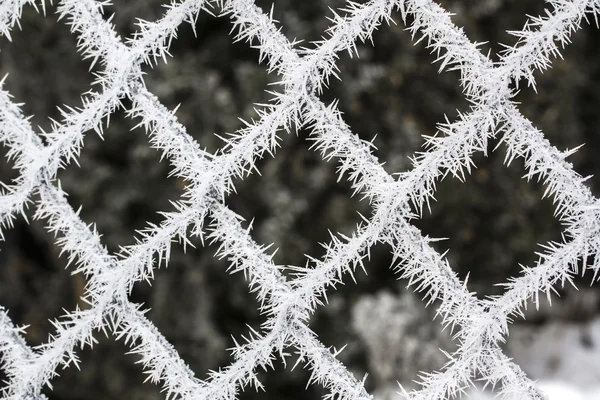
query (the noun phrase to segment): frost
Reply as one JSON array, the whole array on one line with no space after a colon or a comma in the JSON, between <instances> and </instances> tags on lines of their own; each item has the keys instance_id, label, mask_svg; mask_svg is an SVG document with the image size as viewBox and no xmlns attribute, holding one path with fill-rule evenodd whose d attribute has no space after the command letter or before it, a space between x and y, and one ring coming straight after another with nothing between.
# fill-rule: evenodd
<instances>
[{"instance_id":1,"label":"frost","mask_svg":"<svg viewBox=\"0 0 600 400\"><path fill-rule=\"evenodd\" d=\"M62 122L55 122L50 132L35 132L7 92L0 90L0 141L9 147L20 176L0 197L0 223L7 229L37 193L36 218L44 218L76 273L87 277L85 300L92 305L89 310L74 310L55 322L56 330L45 345L29 348L4 311L0 316L0 352L9 383L1 392L5 399L40 399L42 386L49 385L59 367L77 364L76 347L94 344L93 330L109 331L133 346L150 380L161 383L166 398L205 399L231 399L248 386L262 388L256 374L260 367L268 367L291 346L312 370L311 382L325 385L332 399L370 399L361 380L357 380L307 326L308 317L326 301L325 290L362 267L371 246L380 241L390 245L396 261L393 268L430 302L439 302L437 312L443 324L452 329L457 348L440 371L421 375L421 388L403 395L415 400L454 398L471 386L478 375L489 385L498 385L502 398L541 399L544 395L500 349L512 317L522 314L524 305L540 293L551 295L554 285L569 283L578 272L578 261L595 260L582 268L600 272L600 204L565 158L573 151L562 152L552 146L512 102L511 82L523 81L535 88L534 72L547 69L583 22L600 14L600 0L548 0L546 15L530 18L524 29L512 33L520 39L514 47L506 49L495 64L451 22L450 14L432 0L373 0L366 2L347 2L345 9L331 15L331 25L321 40L307 49L287 40L271 20L252 0L184 0L171 3L157 22L140 21L137 34L123 42L102 14L106 0L61 0L58 11L77 37L80 54L102 67L94 89L85 96L83 108L63 110ZM434 196L436 181L448 173L462 179L471 171L473 152L486 151L488 140L497 136L507 148L507 163L520 156L525 159L527 179L542 179L556 203L556 215L565 226L563 243L549 243L533 268L525 267L521 276L507 283L505 295L480 301L452 271L445 259L432 248L431 241L410 223L413 209L421 211ZM428 138L424 151L413 156L413 169L394 177L387 174L371 151L370 144L359 139L344 122L335 104L323 105L318 96L331 77L337 77L336 60L340 51L356 52L356 40L367 41L382 23L390 23L392 10L399 10L411 34L436 54L439 70L459 70L464 94L472 104L470 112L440 126L437 135ZM371 202L374 214L349 237L333 237L322 260L308 259L306 266L286 267L296 274L286 278L265 248L257 244L223 200L233 187L233 179L251 173L258 158L277 149L278 131L293 127L311 127L314 146L325 158L338 160L340 177L346 175L355 191ZM144 85L141 65L158 63L169 55L169 46L180 24L194 23L200 10L214 5L232 20L236 40L251 42L258 50L269 71L279 74L282 92L273 92L273 100L258 111L260 118L227 137L222 153L208 154ZM168 262L171 241L189 242L188 233L219 244L218 256L229 260L231 272L243 272L262 306L267 322L234 347L235 362L204 381L198 379L137 305L130 302L127 295L136 281L153 279L153 268ZM84 133L92 129L101 135L103 123L126 97L133 103L129 113L140 120L152 143L173 165L173 173L188 182L183 199L174 203L177 211L165 213L163 222L139 232L137 244L125 248L118 254L108 254L92 224L87 226L68 204L56 178L57 170L78 159ZM33 0L3 0L0 4L0 32L8 38L25 5L36 5ZM212 222L204 227L205 216Z\"/></svg>"}]
</instances>

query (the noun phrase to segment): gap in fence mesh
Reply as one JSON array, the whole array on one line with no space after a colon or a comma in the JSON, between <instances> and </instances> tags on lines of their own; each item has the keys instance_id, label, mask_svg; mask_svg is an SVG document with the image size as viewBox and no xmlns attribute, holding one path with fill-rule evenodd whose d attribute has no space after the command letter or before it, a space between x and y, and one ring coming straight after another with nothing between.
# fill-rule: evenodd
<instances>
[{"instance_id":1,"label":"gap in fence mesh","mask_svg":"<svg viewBox=\"0 0 600 400\"><path fill-rule=\"evenodd\" d=\"M130 351L130 347L125 345L122 340L116 340L110 333L108 339L102 332L94 331L94 337L99 342L92 347L86 346L83 350L77 349L76 353L80 362L80 370L72 365L66 369L60 367L56 370L60 375L52 380L53 389L45 387L42 392L50 400L78 400L88 398L92 389L96 397L109 400L116 399L141 400L165 400L165 394L161 392L161 386L149 382L144 382L147 377L143 372L141 366L135 363L140 359L137 355L125 354Z\"/></svg>"},{"instance_id":2,"label":"gap in fence mesh","mask_svg":"<svg viewBox=\"0 0 600 400\"><path fill-rule=\"evenodd\" d=\"M358 213L369 219L372 210L367 200L361 201L362 196L359 192L355 195L346 173L338 183L337 159L323 160L320 153L310 149L312 142L307 139L307 132L303 130L297 134L283 134L281 147L273 158L268 155L256 164L260 174L255 172L245 179L235 181L236 192L228 196L226 203L236 212L247 220L242 225L247 226L253 219L251 235L260 244L265 245L274 244L268 253L278 250L274 257L274 263L282 265L304 265L306 261L305 254L319 259L326 251L320 243L330 243L331 233L349 236L356 230L357 224L364 220Z\"/></svg>"},{"instance_id":3,"label":"gap in fence mesh","mask_svg":"<svg viewBox=\"0 0 600 400\"><path fill-rule=\"evenodd\" d=\"M12 94L14 103L25 103L22 108L24 116L32 116L31 123L34 130L38 132L38 126L47 132L51 130L51 118L62 122L62 115L57 107L65 109L64 104L74 108L82 106L81 95L89 90L94 79L93 73L97 68L89 72L90 60L82 60L82 55L76 51L77 36L71 33L65 19L57 22L56 5L46 4L48 14L44 16L38 4L39 14L31 5L27 4L23 9L22 17L18 20L23 29L14 28L11 32L12 41L0 35L0 77L9 74L2 89Z\"/></svg>"},{"instance_id":4,"label":"gap in fence mesh","mask_svg":"<svg viewBox=\"0 0 600 400\"><path fill-rule=\"evenodd\" d=\"M175 348L199 379L207 379L210 371L226 367L235 361L227 349L234 347L234 338L240 343L244 342L243 336L248 336L249 326L259 331L266 318L259 313L260 305L254 293L250 293L247 281L242 273L232 274L228 273L229 261L213 256L221 243L210 244L206 239L204 248L198 238L192 238L191 242L196 248L188 247L185 253L182 246L176 243L171 244L171 257L167 268L162 267L154 271L155 277L149 286L146 282L136 282L129 300L137 304L144 304L144 309L150 309L146 316Z\"/></svg>"},{"instance_id":5,"label":"gap in fence mesh","mask_svg":"<svg viewBox=\"0 0 600 400\"><path fill-rule=\"evenodd\" d=\"M357 43L359 57L342 52L337 63L341 80L332 77L321 98L327 104L334 100L339 99L338 107L343 113L343 118L353 132L359 134L362 140L372 141L376 147L373 151L388 173L403 172L411 168L410 156L420 149L424 141L422 135L433 135L436 131L436 123L444 121L445 115L451 122L458 115L458 111L468 112L469 104L464 97L459 84L460 74L454 71L438 73L438 67L432 63L436 58L421 43L415 46L399 15L396 11L392 16L398 25L383 25L373 35L374 48L370 43Z\"/></svg>"},{"instance_id":6,"label":"gap in fence mesh","mask_svg":"<svg viewBox=\"0 0 600 400\"><path fill-rule=\"evenodd\" d=\"M356 284L347 273L343 279L343 283L327 290L328 303L318 308L310 321L310 326L325 346L339 349L347 345L337 358L360 380L367 373L366 387L368 392L385 399L398 390L397 380L409 388L416 387L413 382L421 371L432 372L442 367L446 360L440 348L451 352L455 346L451 341L449 331L443 329L439 317L434 320L437 303L426 307L421 294L413 292L413 287L407 287L408 281L398 280L398 276L391 268L392 261L391 248L384 244L376 244L370 251L371 257L363 260L367 274L359 268L355 274Z\"/></svg>"},{"instance_id":7,"label":"gap in fence mesh","mask_svg":"<svg viewBox=\"0 0 600 400\"><path fill-rule=\"evenodd\" d=\"M549 8L546 1L540 0L435 0L447 11L453 13L452 20L457 26L462 27L470 40L477 43L486 42L479 47L482 53L489 56L494 62L499 60L498 53L506 48L500 44L514 46L519 38L508 33L507 31L521 30L530 16L546 15L544 10Z\"/></svg>"},{"instance_id":8,"label":"gap in fence mesh","mask_svg":"<svg viewBox=\"0 0 600 400\"><path fill-rule=\"evenodd\" d=\"M562 151L585 145L567 159L582 176L600 176L600 157L593 152L600 140L598 132L600 97L600 63L594 57L600 47L600 33L592 19L592 26L582 22L582 29L573 34L572 43L561 51L563 58L553 59L551 69L535 73L537 93L523 79L519 84L519 91L513 100L517 102L520 112L531 121L536 128L540 129L551 143ZM597 179L592 179L587 182L595 196L600 195L600 187Z\"/></svg>"},{"instance_id":9,"label":"gap in fence mesh","mask_svg":"<svg viewBox=\"0 0 600 400\"><path fill-rule=\"evenodd\" d=\"M423 217L412 222L431 238L449 238L432 244L440 252L449 251L447 257L451 266L463 280L469 274L468 289L477 292L478 297L501 294L504 289L494 285L506 282L508 278L520 276L519 263L533 268L538 258L535 253L543 250L539 245L552 240L561 242L561 225L554 216L554 206L551 198L542 198L546 185L533 180L520 179L526 173L522 159L516 159L508 167L503 164L505 153L504 144L492 152L497 143L497 138L489 143L487 159L482 153L474 153L473 160L476 166L463 183L450 175L437 184L437 189L434 195L437 201L431 201L431 214L424 206Z\"/></svg>"},{"instance_id":10,"label":"gap in fence mesh","mask_svg":"<svg viewBox=\"0 0 600 400\"><path fill-rule=\"evenodd\" d=\"M59 257L61 249L54 244L54 236L46 231L46 221L33 220L33 205L26 211L28 225L20 214L12 229L2 229L6 239L0 257L0 302L8 311L9 316L16 326L30 325L24 336L29 345L37 345L48 341L48 334L56 332L49 319L56 319L64 315L64 310L74 311L77 305L87 308L80 298L84 293L85 279L82 275L71 275L70 270L65 270L66 256ZM33 199L37 202L38 199L36 195Z\"/></svg>"},{"instance_id":11,"label":"gap in fence mesh","mask_svg":"<svg viewBox=\"0 0 600 400\"><path fill-rule=\"evenodd\" d=\"M280 78L275 74L268 74L266 70L266 62L259 64L259 52L244 41L233 43L232 25L228 17L214 17L202 11L195 26L198 37L194 36L190 23L183 23L178 30L178 38L173 40L170 50L171 55L165 64L161 58L155 67L144 66L146 87L171 111L179 105L176 114L178 120L199 143L201 147L214 154L226 144L219 136L227 138L238 129L246 126L240 119L250 122L258 119L255 103L267 103L273 96L264 90L279 90L278 86L269 86Z\"/></svg>"},{"instance_id":12,"label":"gap in fence mesh","mask_svg":"<svg viewBox=\"0 0 600 400\"><path fill-rule=\"evenodd\" d=\"M124 110L120 109L110 116L110 126L106 128L106 119L103 120L104 132L103 139L92 131L86 134L82 151L77 164L73 163L57 174L63 188L68 194L67 200L76 211L81 206L81 218L88 223L94 222L98 231L103 235L102 242L112 252L118 252L120 247L135 243L136 230L147 228L149 222L158 224L165 219L158 211L173 211L175 207L169 202L179 200L184 187L184 181L175 177L168 177L171 169L167 159L161 160L161 151L151 148L148 137L142 127L131 130L140 120L127 117ZM124 100L125 108L131 107L129 100Z\"/></svg>"}]
</instances>

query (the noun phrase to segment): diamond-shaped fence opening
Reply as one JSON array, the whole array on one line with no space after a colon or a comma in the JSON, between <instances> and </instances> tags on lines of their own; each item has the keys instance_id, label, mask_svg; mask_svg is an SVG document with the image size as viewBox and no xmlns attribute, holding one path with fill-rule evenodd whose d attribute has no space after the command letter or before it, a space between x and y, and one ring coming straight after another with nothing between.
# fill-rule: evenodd
<instances>
[{"instance_id":1,"label":"diamond-shaped fence opening","mask_svg":"<svg viewBox=\"0 0 600 400\"><path fill-rule=\"evenodd\" d=\"M438 319L432 322L436 311L432 308L426 308L417 296L407 291L394 293L384 289L371 295L363 296L351 306L351 327L352 335L347 336L352 339L339 357L346 363L350 363L352 359L346 360L349 354L361 352L366 359L366 365L361 365L371 378L370 391L376 393L382 398L393 398L397 388L397 381L408 387L415 387L420 374L440 369L448 359L442 351L453 351L455 346L451 341L451 333L443 328Z\"/></svg>"},{"instance_id":2,"label":"diamond-shaped fence opening","mask_svg":"<svg viewBox=\"0 0 600 400\"><path fill-rule=\"evenodd\" d=\"M313 143L304 130L297 135L284 133L281 139L281 146L274 157L267 156L256 163L256 171L246 178L235 182L235 192L227 196L226 203L231 209L246 219L243 225L251 227L251 236L263 246L272 245L268 252L272 253L277 249L273 259L277 265L306 265L306 255L319 259L325 252L323 245L331 241L333 235L337 237L351 235L359 224L371 215L371 208L366 200L362 201L360 194L355 194L345 175L340 180L337 170L337 159L323 160L319 152L311 150Z\"/></svg>"},{"instance_id":3,"label":"diamond-shaped fence opening","mask_svg":"<svg viewBox=\"0 0 600 400\"><path fill-rule=\"evenodd\" d=\"M46 4L46 15L36 11L30 4L23 7L23 14L20 20L20 27L11 31L11 40L4 36L0 37L0 76L8 75L3 83L3 90L8 91L14 98L14 103L23 103L22 108L25 115L32 117L31 122L34 127L40 127L46 132L50 131L52 126L51 119L59 121L63 118L61 110L66 110L70 107L78 107L82 105L81 96L90 89L96 68L90 70L90 60L83 60L76 47L77 39L70 33L65 21L57 21L56 5Z\"/></svg>"},{"instance_id":4,"label":"diamond-shaped fence opening","mask_svg":"<svg viewBox=\"0 0 600 400\"><path fill-rule=\"evenodd\" d=\"M346 365L358 380L367 374L366 388L380 398L390 398L398 389L397 380L408 388L417 387L413 381L418 379L420 372L430 372L440 369L448 359L440 349L450 352L457 347L452 343L450 330L442 326L439 316L435 318L438 303L426 307L417 294L412 293L406 280L399 280L393 270L389 245L379 244L371 247L370 256L362 261L367 274L359 267L353 277L347 276L339 283L327 289L326 304L318 308L310 320L310 327L327 347L332 346L332 351L341 350L337 358Z\"/></svg>"},{"instance_id":5,"label":"diamond-shaped fence opening","mask_svg":"<svg viewBox=\"0 0 600 400\"><path fill-rule=\"evenodd\" d=\"M505 165L506 149L501 144L494 150L499 141L495 140L489 144L487 157L480 153L473 157L473 172L462 182L454 177L447 177L437 184L436 201L431 201L431 211L425 210L422 216L414 222L424 233L433 238L443 239L433 245L441 253L446 252L450 265L464 281L468 276L467 287L481 298L502 293L504 289L496 285L518 276L522 269L520 265L534 268L538 257L535 253L543 251L543 246L552 241L561 242L561 225L554 215L553 198L543 196L547 186L535 180L524 180L525 171L522 159L513 160L509 165Z\"/></svg>"},{"instance_id":6,"label":"diamond-shaped fence opening","mask_svg":"<svg viewBox=\"0 0 600 400\"><path fill-rule=\"evenodd\" d=\"M331 78L321 98L326 104L335 101L345 121L361 139L374 142L373 154L384 164L384 169L391 174L405 171L411 168L410 156L421 149L424 136L431 136L436 132L437 123L456 119L459 112L468 112L469 104L462 93L459 82L460 74L455 71L440 73L436 65L431 65L437 57L421 43L416 45L407 31L399 12L393 12L391 16L395 22L382 26L374 32L372 42L357 43L357 54L341 53L336 64L340 79Z\"/></svg>"},{"instance_id":7,"label":"diamond-shaped fence opening","mask_svg":"<svg viewBox=\"0 0 600 400\"><path fill-rule=\"evenodd\" d=\"M171 168L166 160L161 159L161 152L153 149L143 128L134 127L141 122L139 118L128 118L125 110L131 107L131 101L123 101L124 107L111 114L109 123L104 125L102 137L93 132L85 134L84 145L77 162L58 172L58 177L62 187L68 194L67 200L74 209L81 209L80 216L84 221L95 222L97 230L103 235L103 242L111 252L116 253L120 247L135 244L136 232L147 227L148 223L159 224L164 218L159 212L173 211L175 207L169 202L179 200L185 184L181 179L170 177Z\"/></svg>"},{"instance_id":8,"label":"diamond-shaped fence opening","mask_svg":"<svg viewBox=\"0 0 600 400\"><path fill-rule=\"evenodd\" d=\"M215 257L218 247L218 243L210 244L207 238L203 246L199 239L191 241L195 248L188 245L185 253L181 245L172 243L168 268L156 269L152 283L142 282L136 283L129 298L132 302L143 305L143 309L148 309L146 316L163 335L200 379L207 379L209 372L227 367L234 361L229 349L234 348L235 341L244 342L243 337L248 337L251 328L258 330L266 318L259 313L260 304L257 302L255 294L249 292L247 281L242 274L231 274L227 272L229 264L226 260Z\"/></svg>"},{"instance_id":9,"label":"diamond-shaped fence opening","mask_svg":"<svg viewBox=\"0 0 600 400\"><path fill-rule=\"evenodd\" d=\"M165 55L176 26L186 21L193 21L202 4L193 0L172 4L164 18L145 25L135 40L123 44L100 13L101 4L93 0L62 0L62 14L69 14L84 54L97 58L107 71L100 79L104 93L90 96L85 108L66 116L67 128L57 125L48 151L34 139L25 124L4 124L2 134L14 135L24 143L14 143L33 161L28 190L40 192L40 215L48 218L68 256L79 261L74 268L88 277L87 298L92 308L66 316L55 339L39 350L41 356L22 346L10 321L2 320L2 349L6 355L5 370L11 381L7 394L16 398L36 396L62 362L69 363L74 346L91 342L91 330L106 326L127 339L144 359L146 371L162 384L167 397L234 398L242 387L258 386L256 369L270 365L274 353L293 345L313 371L309 382L323 384L334 398L370 398L363 386L305 326L307 318L316 310L328 288L354 269L374 242L390 244L399 272L431 301L438 300L442 322L456 327L458 348L442 372L424 376L423 389L412 397L434 399L457 395L476 376L502 387L501 395L540 399L540 391L498 347L507 333L509 320L520 312L520 307L540 290L548 293L555 284L569 280L579 259L595 255L600 247L596 198L592 197L564 157L542 137L508 100L510 80L529 76L553 54L552 39L565 40L586 12L598 13L599 4L583 0L570 4L557 0L557 15L542 19L542 34L528 35L526 44L502 57L505 62L496 65L480 53L443 10L428 0L392 4L379 0L349 6L348 16L335 18L327 40L299 55L264 13L245 0L223 2L245 38L257 39L272 69L284 75L284 92L258 121L242 131L218 158L202 150L172 115L142 84L140 62ZM419 230L409 223L411 203L421 210L435 192L435 182L445 173L460 176L472 153L482 149L498 127L515 157L524 156L531 175L539 175L548 181L569 241L551 246L536 266L511 283L506 293L491 300L476 300ZM395 179L386 173L367 145L349 131L335 107L326 107L316 96L335 65L335 53L353 48L356 39L368 39L381 20L386 19L394 6L415 15L410 24L425 35L431 50L441 53L440 66L460 69L464 93L475 104L468 114L441 128L445 134L430 140L428 150L416 156L414 168ZM274 146L276 130L296 124L311 125L320 149L339 159L343 168L353 176L355 188L373 201L373 216L350 238L332 242L323 260L313 260L307 268L291 268L298 275L290 282L240 223L238 216L222 203L233 178L253 168L255 159ZM78 155L77 144L84 132L96 128L124 96L133 98L135 115L142 118L154 145L165 151L177 175L187 181L185 200L157 226L149 226L135 246L128 247L119 260L107 253L97 234L80 219L52 183L60 156L70 160ZM244 272L269 319L247 345L236 346L234 363L211 375L211 384L200 383L156 327L127 299L134 282L152 279L154 261L168 258L172 239L186 240L189 232L198 236L203 229L220 244L219 256L227 257L232 272ZM4 33L14 25L22 3L1 7ZM23 200L4 206L2 215L16 212L22 207ZM24 119L18 111L7 118L12 122ZM202 223L207 216L213 220L208 228Z\"/></svg>"},{"instance_id":10,"label":"diamond-shaped fence opening","mask_svg":"<svg viewBox=\"0 0 600 400\"><path fill-rule=\"evenodd\" d=\"M226 16L214 16L202 10L193 25L186 23L182 24L177 31L177 38L173 39L166 62L159 60L156 66L144 66L144 80L150 92L155 95L162 104L172 111L176 109L175 116L191 136L196 139L203 148L213 154L225 146L224 138L247 125L241 120L250 122L259 118L256 110L264 108L256 103L266 103L273 97L266 90L276 90L276 86L269 86L278 79L277 74L267 74L264 63L259 65L259 51L250 47L245 41L234 42L235 34L232 30L230 18ZM219 14L219 9L213 9L214 14Z\"/></svg>"},{"instance_id":11,"label":"diamond-shaped fence opening","mask_svg":"<svg viewBox=\"0 0 600 400\"><path fill-rule=\"evenodd\" d=\"M0 300L14 323L19 326L27 326L24 337L29 345L38 345L47 341L50 334L56 331L51 321L59 319L64 314L65 310L72 311L79 307L87 306L80 298L84 293L85 279L80 275L71 276L64 271L66 257L60 257L60 248L55 244L52 236L47 233L45 221L34 220L30 209L26 214L29 224L20 219L15 222L15 226L4 233L6 246L0 254L2 264L0 288Z\"/></svg>"},{"instance_id":12,"label":"diamond-shaped fence opening","mask_svg":"<svg viewBox=\"0 0 600 400\"><path fill-rule=\"evenodd\" d=\"M387 244L379 243L371 247L367 256L361 261L363 266L357 266L354 272L343 277L342 281L327 288L326 295L321 298L324 304L316 309L309 321L309 326L323 344L333 350L344 350L337 356L359 381L367 374L366 387L370 394L375 391L388 393L390 388L396 390L395 379L410 383L412 379L404 376L407 370L418 372L412 359L396 357L407 349L402 346L393 347L393 338L404 341L396 326L392 326L395 320L392 309L398 312L397 308L389 307L376 310L373 306L382 302L388 305L406 301L410 302L412 315L422 322L427 321L423 326L430 333L443 331L441 325L432 322L435 305L426 310L423 304L416 304L419 300L419 296L412 293L406 280L400 280L393 267L393 257ZM429 347L427 362L441 354L433 355ZM382 341L382 336L387 329L389 336L387 341ZM380 351L386 347L390 357L384 356ZM435 364L427 364L433 368L442 366ZM377 335L371 335L378 329ZM432 343L426 339L427 345ZM424 368L425 363L419 367Z\"/></svg>"}]
</instances>

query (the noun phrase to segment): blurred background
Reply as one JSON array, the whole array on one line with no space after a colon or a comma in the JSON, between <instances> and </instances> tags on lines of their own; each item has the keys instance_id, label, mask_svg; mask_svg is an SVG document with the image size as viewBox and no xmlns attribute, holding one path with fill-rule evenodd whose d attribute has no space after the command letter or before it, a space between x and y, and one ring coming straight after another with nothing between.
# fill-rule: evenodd
<instances>
[{"instance_id":1,"label":"blurred background","mask_svg":"<svg viewBox=\"0 0 600 400\"><path fill-rule=\"evenodd\" d=\"M469 289L481 296L503 293L497 284L519 274L519 264L533 265L540 244L561 239L561 226L553 215L552 199L542 199L544 184L525 181L522 159L504 167L502 147L486 156L475 155L476 171L463 183L450 177L439 183L436 204L415 223L427 236L449 238L436 244L462 279L470 272ZM410 169L409 156L420 149L424 135L434 135L437 124L469 110L455 71L438 74L434 59L422 43L414 46L399 14L393 15L397 25L383 26L373 36L375 45L358 43L359 58L339 54L340 81L332 80L321 98L326 104L336 99L347 123L364 140L374 140L376 155L390 174ZM319 308L310 325L326 346L346 347L339 357L360 380L368 372L367 389L382 399L391 398L399 381L410 388L420 372L439 369L445 360L439 349L452 350L453 344L434 316L435 306L428 308L391 270L390 248L375 246L366 270L328 294L329 305ZM279 248L274 262L284 265L305 265L305 255L321 256L330 231L350 234L362 215L370 216L370 207L343 181L337 182L335 162L325 162L310 148L309 131L301 130L296 134L281 133L281 146L275 157L257 161L260 172L236 183L237 192L226 199L228 205L248 221L254 219L252 235L257 242ZM279 79L258 62L258 52L246 43L232 43L230 20L203 12L196 23L197 39L191 26L182 24L170 50L173 57L153 68L145 67L147 86L170 110L181 103L176 115L203 147L216 153L224 144L216 135L234 131L257 115L254 104L269 101L268 88ZM232 342L264 321L242 275L228 275L226 261L215 259L216 245L198 246L186 252L174 243L169 268L157 270L152 286L139 282L130 299L151 309L147 315L201 379L210 370L229 365ZM59 179L74 208L82 207L82 220L96 225L110 251L135 242L135 231L162 220L157 211L172 210L169 200L179 199L185 183L169 175L170 167L149 144L145 132L121 110L112 115L103 140L89 131L79 162L59 172ZM534 379L563 382L579 392L591 392L600 382L599 348L600 344L600 290L591 284L591 274L577 279L580 289L556 288L562 296L537 311L530 307L525 320L514 321L505 350ZM570 160L581 175L597 175L600 168L600 51L600 30L585 24L550 70L537 74L537 93L525 86L516 97L521 111L561 150L585 144ZM10 42L0 37L0 75L9 74L4 86L40 129L50 130L50 118L61 119L57 106L80 106L80 95L90 89L96 70L76 52L76 39L62 20L57 23L56 6L49 6L46 18L27 6ZM0 301L16 324L28 326L26 338L31 346L45 342L53 329L49 321L82 304L85 282L81 275L72 276L43 221L32 221L33 205L12 229L5 230L6 241L0 245ZM164 399L159 387L147 382L135 355L124 355L128 346L97 333L98 346L80 351L81 371L66 369L53 382L54 390L44 390L50 400ZM528 15L542 14L545 4L543 0L440 0L467 35L495 60L501 43L512 45L516 40L505 31L521 29ZM329 8L344 6L342 0L259 0L258 5L273 12L288 39L301 39L307 47L328 27ZM267 393L249 390L239 395L241 399L316 399L327 392L315 384L304 390L311 371L299 367L291 372L278 362L275 370L261 375ZM161 17L166 0L117 0L105 10L124 39L136 31L136 17L151 21ZM0 165L0 180L8 184L17 174L5 157ZM588 180L594 195L600 195L600 180Z\"/></svg>"}]
</instances>

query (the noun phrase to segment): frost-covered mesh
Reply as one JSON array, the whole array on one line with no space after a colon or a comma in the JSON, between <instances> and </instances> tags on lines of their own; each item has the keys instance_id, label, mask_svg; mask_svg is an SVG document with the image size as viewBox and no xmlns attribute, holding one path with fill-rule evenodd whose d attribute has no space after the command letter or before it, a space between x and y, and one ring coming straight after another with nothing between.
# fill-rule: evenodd
<instances>
[{"instance_id":1,"label":"frost-covered mesh","mask_svg":"<svg viewBox=\"0 0 600 400\"><path fill-rule=\"evenodd\" d=\"M3 227L8 229L36 193L36 218L43 218L73 265L73 273L84 274L87 279L85 298L92 306L87 310L73 310L55 323L56 329L47 343L31 349L5 312L0 313L0 352L8 382L1 395L7 399L39 399L58 369L78 362L74 349L93 342L93 330L106 330L132 346L151 380L162 384L166 398L203 399L231 399L248 386L261 387L256 372L293 347L312 371L311 382L324 385L333 399L372 398L363 387L364 380L357 380L307 326L308 317L325 302L325 289L354 273L375 243L387 243L395 256L394 268L431 302L437 301L442 322L454 329L457 348L441 371L423 375L419 391L400 394L412 399L444 399L459 394L477 377L497 386L504 398L537 399L544 397L533 382L500 349L512 316L519 315L524 304L542 294L551 294L554 285L572 280L581 268L600 271L600 204L565 158L573 151L562 152L552 146L511 101L519 81L535 87L534 72L546 69L582 22L597 18L600 8L599 0L548 0L545 15L530 18L522 30L511 33L519 38L516 45L501 52L498 63L479 51L439 4L429 0L377 0L347 3L346 8L331 14L331 25L321 40L306 47L290 42L252 0L192 0L172 2L157 22L140 21L138 31L123 42L102 12L108 2L93 0L61 0L57 10L76 36L81 54L101 66L96 89L86 94L82 108L65 110L50 132L35 132L7 91L0 91L0 136L20 176L4 188L0 201L0 216ZM516 158L524 158L527 178L543 179L556 204L556 215L564 226L563 242L548 243L534 266L523 268L521 276L506 283L505 294L480 300L454 274L444 257L432 248L431 241L409 222L433 199L436 181L447 173L462 178L471 171L473 153L486 150L491 138L496 138L507 147L507 163ZM335 104L325 105L319 99L322 88L335 73L338 52L355 52L355 42L368 40L396 9L415 39L424 40L437 59L440 70L459 70L464 94L472 108L453 122L441 124L436 135L427 139L424 150L414 156L412 170L395 176L388 175L371 152L370 143L362 141L343 120ZM235 178L251 173L257 159L267 153L276 156L278 132L307 127L323 158L339 162L339 174L349 178L356 192L370 201L373 213L349 237L334 237L322 259L307 259L306 266L285 266L292 274L285 274L264 247L257 244L224 200ZM232 20L236 39L257 47L270 72L280 74L280 89L259 111L259 118L228 137L226 146L215 154L207 153L145 86L141 66L163 61L180 24L194 23L199 13L210 5ZM198 379L154 325L127 296L135 282L153 279L153 269L168 260L171 241L189 242L189 234L219 243L218 255L231 262L231 273L243 271L268 320L233 349L235 362L204 380ZM165 213L163 221L140 232L136 244L109 255L93 226L83 222L69 205L56 179L57 172L79 157L85 132L93 130L101 135L103 122L128 98L131 102L130 115L140 120L152 144L170 160L174 173L187 183L183 198L175 200L176 211ZM9 38L24 6L37 6L33 0L4 0L0 2L0 32Z\"/></svg>"}]
</instances>

